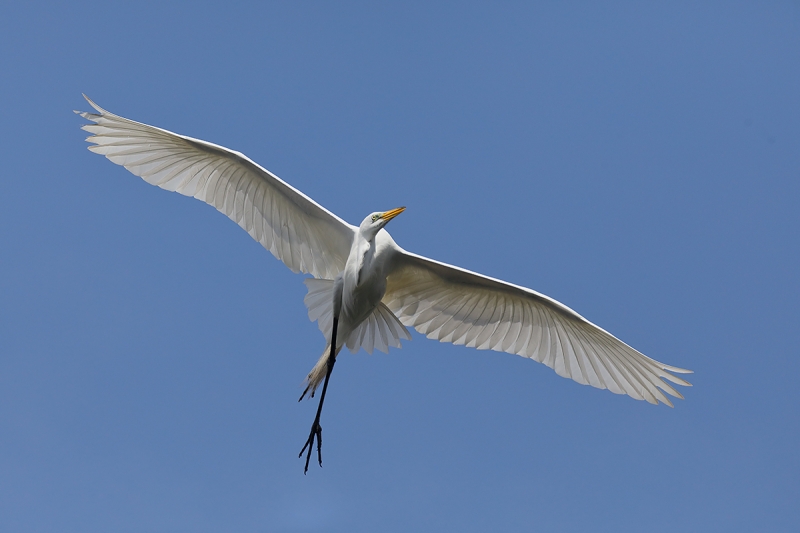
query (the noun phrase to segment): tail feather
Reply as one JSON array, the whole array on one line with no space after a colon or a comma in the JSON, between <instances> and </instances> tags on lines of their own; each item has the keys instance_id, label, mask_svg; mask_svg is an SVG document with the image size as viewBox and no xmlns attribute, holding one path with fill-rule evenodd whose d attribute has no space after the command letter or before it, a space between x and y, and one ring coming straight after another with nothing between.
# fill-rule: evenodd
<instances>
[{"instance_id":1,"label":"tail feather","mask_svg":"<svg viewBox=\"0 0 800 533\"><path fill-rule=\"evenodd\" d=\"M327 365L330 354L330 344L328 344L317 362L305 379L306 386L299 400L300 402L310 392L310 398L313 398L316 390L324 379L327 372Z\"/></svg>"}]
</instances>

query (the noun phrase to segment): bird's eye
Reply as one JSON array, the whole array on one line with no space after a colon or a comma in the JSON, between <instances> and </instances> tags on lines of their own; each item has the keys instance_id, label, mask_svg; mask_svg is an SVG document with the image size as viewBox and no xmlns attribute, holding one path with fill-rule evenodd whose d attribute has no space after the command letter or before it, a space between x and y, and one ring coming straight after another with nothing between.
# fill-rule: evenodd
<instances>
[{"instance_id":1,"label":"bird's eye","mask_svg":"<svg viewBox=\"0 0 800 533\"><path fill-rule=\"evenodd\" d=\"M374 222L378 220L379 216L380 215L373 215L372 217L372 221Z\"/></svg>"}]
</instances>

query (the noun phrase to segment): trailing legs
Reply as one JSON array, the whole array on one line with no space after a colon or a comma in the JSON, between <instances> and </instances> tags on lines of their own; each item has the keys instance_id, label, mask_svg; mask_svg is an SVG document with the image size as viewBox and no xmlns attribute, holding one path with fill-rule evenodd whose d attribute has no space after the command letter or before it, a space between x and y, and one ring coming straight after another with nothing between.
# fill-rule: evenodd
<instances>
[{"instance_id":1,"label":"trailing legs","mask_svg":"<svg viewBox=\"0 0 800 533\"><path fill-rule=\"evenodd\" d=\"M338 317L334 316L333 321L331 339L331 350L327 362L327 370L317 411L309 436L298 457L302 457L303 453L307 451L304 472L306 475L309 465L310 459L314 445L315 439L317 443L317 453L319 465L322 466L322 457L321 453L322 439L322 429L319 422L328 384L336 359L336 340L338 325ZM305 395L305 391L300 399Z\"/></svg>"}]
</instances>

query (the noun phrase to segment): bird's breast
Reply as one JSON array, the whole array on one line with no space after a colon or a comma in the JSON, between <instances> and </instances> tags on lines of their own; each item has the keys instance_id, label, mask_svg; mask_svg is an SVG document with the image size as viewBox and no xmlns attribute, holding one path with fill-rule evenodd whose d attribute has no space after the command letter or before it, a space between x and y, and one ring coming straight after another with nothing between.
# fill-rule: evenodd
<instances>
[{"instance_id":1,"label":"bird's breast","mask_svg":"<svg viewBox=\"0 0 800 533\"><path fill-rule=\"evenodd\" d=\"M368 317L380 302L384 295L386 287L386 281L380 269L376 268L373 255L369 250L357 250L350 258L343 274L342 313L347 321L355 326Z\"/></svg>"}]
</instances>

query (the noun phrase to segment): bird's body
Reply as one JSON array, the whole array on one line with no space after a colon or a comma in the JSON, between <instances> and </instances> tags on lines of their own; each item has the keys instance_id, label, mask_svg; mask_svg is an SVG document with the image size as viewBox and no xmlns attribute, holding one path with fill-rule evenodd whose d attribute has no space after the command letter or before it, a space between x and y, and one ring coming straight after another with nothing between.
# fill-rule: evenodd
<instances>
[{"instance_id":1,"label":"bird's body","mask_svg":"<svg viewBox=\"0 0 800 533\"><path fill-rule=\"evenodd\" d=\"M355 238L342 275L342 305L340 319L340 331L352 330L366 319L382 300L386 290L386 280L393 257L397 252L397 247L385 229L369 241L360 229Z\"/></svg>"},{"instance_id":2,"label":"bird's body","mask_svg":"<svg viewBox=\"0 0 800 533\"><path fill-rule=\"evenodd\" d=\"M672 405L666 394L682 397L667 381L688 387L689 383L673 374L691 372L664 364L647 357L561 303L535 291L407 252L397 244L383 227L405 208L370 214L358 227L350 225L242 154L217 145L130 120L105 111L87 98L98 113L78 113L94 123L82 127L92 133L90 150L99 153L152 184L207 202L232 219L293 271L309 273L305 301L311 321L316 321L329 344L308 376L306 392L313 392L324 381L322 396L309 440L306 469L315 438L321 463L319 418L330 374L339 351L346 345L351 351L399 348L402 340L411 338L406 326L439 341L516 354L544 363L563 377L649 402Z\"/></svg>"},{"instance_id":3,"label":"bird's body","mask_svg":"<svg viewBox=\"0 0 800 533\"><path fill-rule=\"evenodd\" d=\"M337 355L351 334L373 314L380 304L386 292L386 280L396 259L402 252L386 230L381 228L375 233L371 231L372 217L380 214L374 213L366 218L355 234L349 255L343 271L334 281L332 288L333 314L338 316L338 341L335 351ZM308 388L313 392L324 378L328 359L330 355L330 346L327 346L319 360L308 376Z\"/></svg>"}]
</instances>

